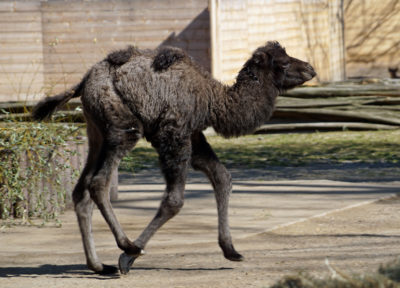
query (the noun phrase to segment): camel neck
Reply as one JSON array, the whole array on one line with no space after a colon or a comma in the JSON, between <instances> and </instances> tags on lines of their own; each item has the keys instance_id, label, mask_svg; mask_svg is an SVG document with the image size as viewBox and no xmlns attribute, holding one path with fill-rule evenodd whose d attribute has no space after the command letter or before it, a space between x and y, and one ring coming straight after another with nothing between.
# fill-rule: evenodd
<instances>
[{"instance_id":1,"label":"camel neck","mask_svg":"<svg viewBox=\"0 0 400 288\"><path fill-rule=\"evenodd\" d=\"M212 125L216 132L226 137L234 137L251 133L271 117L275 104L275 99L279 92L272 83L268 85L263 84L257 79L253 81L238 81L232 86L223 86L222 92L215 95L213 106L213 114Z\"/></svg>"}]
</instances>

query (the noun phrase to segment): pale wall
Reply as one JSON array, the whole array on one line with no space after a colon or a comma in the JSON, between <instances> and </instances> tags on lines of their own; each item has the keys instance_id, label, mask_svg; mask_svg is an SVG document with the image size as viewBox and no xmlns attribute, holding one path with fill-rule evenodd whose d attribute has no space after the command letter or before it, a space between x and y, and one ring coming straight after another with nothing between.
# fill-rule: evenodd
<instances>
[{"instance_id":1,"label":"pale wall","mask_svg":"<svg viewBox=\"0 0 400 288\"><path fill-rule=\"evenodd\" d=\"M400 68L400 0L382 0L378 1L374 0L344 0L345 20L346 25L345 34L347 69L348 76L370 76L382 78L389 77L387 70L391 66Z\"/></svg>"},{"instance_id":2,"label":"pale wall","mask_svg":"<svg viewBox=\"0 0 400 288\"><path fill-rule=\"evenodd\" d=\"M74 0L70 1L58 0L41 1L37 0L25 1L14 1L2 0L0 6L0 101L19 101L39 99L45 93L54 93L66 89L80 80L86 70L112 50L125 48L129 43L145 49L153 49L162 44L178 46L183 48L206 68L210 70L210 44L208 0L189 1L185 0L164 1L146 0L125 1L121 0L110 1L102 0Z\"/></svg>"},{"instance_id":3,"label":"pale wall","mask_svg":"<svg viewBox=\"0 0 400 288\"><path fill-rule=\"evenodd\" d=\"M291 56L310 62L315 68L318 73L317 80L322 81L342 80L344 76L343 40L341 27L341 23L337 19L340 0L322 0L318 1L306 0L301 1L297 0L211 0L212 37L213 61L213 73L219 79L225 82L232 82L241 67L255 49L269 40L277 40L283 45Z\"/></svg>"}]
</instances>

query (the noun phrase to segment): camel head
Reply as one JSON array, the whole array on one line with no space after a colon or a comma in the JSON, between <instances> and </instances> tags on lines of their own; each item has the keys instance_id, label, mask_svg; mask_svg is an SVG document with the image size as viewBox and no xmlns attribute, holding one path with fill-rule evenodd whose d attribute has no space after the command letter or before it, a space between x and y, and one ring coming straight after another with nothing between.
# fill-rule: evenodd
<instances>
[{"instance_id":1,"label":"camel head","mask_svg":"<svg viewBox=\"0 0 400 288\"><path fill-rule=\"evenodd\" d=\"M312 79L316 74L312 66L308 63L289 56L284 49L278 42L272 41L266 43L266 45L258 48L247 62L243 70L251 73L257 79L265 79L267 84L272 82L278 90L283 91L302 84L307 81Z\"/></svg>"}]
</instances>

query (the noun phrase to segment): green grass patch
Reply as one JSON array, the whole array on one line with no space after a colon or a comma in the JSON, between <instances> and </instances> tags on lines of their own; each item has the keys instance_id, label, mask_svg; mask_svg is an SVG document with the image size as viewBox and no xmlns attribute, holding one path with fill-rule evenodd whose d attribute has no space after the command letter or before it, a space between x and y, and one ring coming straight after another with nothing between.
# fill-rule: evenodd
<instances>
[{"instance_id":1,"label":"green grass patch","mask_svg":"<svg viewBox=\"0 0 400 288\"><path fill-rule=\"evenodd\" d=\"M392 131L354 132L338 132L291 134L251 135L237 138L225 139L219 136L212 136L206 137L222 162L229 167L264 168L268 166L300 166L312 164L330 163L334 164L359 162L370 163L400 163L400 130ZM142 140L130 154L123 160L119 169L127 171L138 171L148 168L153 168L157 166L158 160L157 154L150 144Z\"/></svg>"}]
</instances>

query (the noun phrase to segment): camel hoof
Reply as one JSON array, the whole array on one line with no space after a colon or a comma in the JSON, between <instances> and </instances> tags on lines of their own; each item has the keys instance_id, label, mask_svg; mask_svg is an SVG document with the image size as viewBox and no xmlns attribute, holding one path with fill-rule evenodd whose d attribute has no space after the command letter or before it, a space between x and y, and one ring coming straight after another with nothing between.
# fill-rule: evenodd
<instances>
[{"instance_id":1,"label":"camel hoof","mask_svg":"<svg viewBox=\"0 0 400 288\"><path fill-rule=\"evenodd\" d=\"M135 255L129 255L125 253L122 253L119 258L119 267L120 273L125 275L129 272L132 265L137 258L145 254L145 250L141 250L139 254Z\"/></svg>"},{"instance_id":2,"label":"camel hoof","mask_svg":"<svg viewBox=\"0 0 400 288\"><path fill-rule=\"evenodd\" d=\"M239 262L244 261L244 257L240 254L236 252L235 253L227 254L224 255L226 259L230 260L231 261Z\"/></svg>"}]
</instances>

